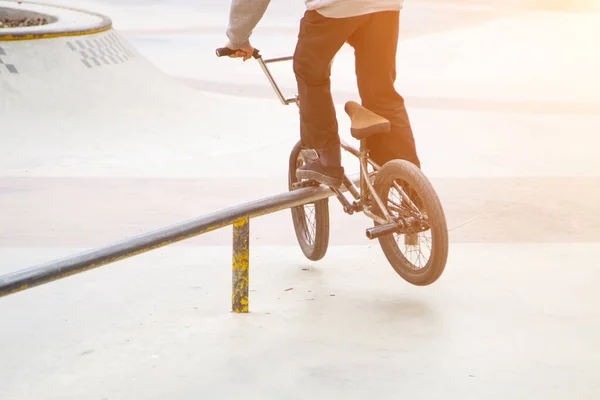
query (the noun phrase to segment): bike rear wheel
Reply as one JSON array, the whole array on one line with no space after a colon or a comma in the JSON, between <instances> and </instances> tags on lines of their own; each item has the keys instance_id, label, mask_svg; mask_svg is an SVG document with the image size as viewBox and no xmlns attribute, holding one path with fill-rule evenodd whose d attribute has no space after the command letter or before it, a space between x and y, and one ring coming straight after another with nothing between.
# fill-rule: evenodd
<instances>
[{"instance_id":1,"label":"bike rear wheel","mask_svg":"<svg viewBox=\"0 0 600 400\"><path fill-rule=\"evenodd\" d=\"M431 183L419 168L409 162L402 160L392 160L385 164L377 173L374 184L376 192L392 217L397 221L405 221L410 220L419 221L420 228L407 229L401 233L394 233L378 238L381 247L387 259L396 272L406 281L417 286L424 286L429 285L437 281L444 271L448 254L448 234L445 214L439 199ZM424 247L425 252L420 248Z\"/></svg>"},{"instance_id":2,"label":"bike rear wheel","mask_svg":"<svg viewBox=\"0 0 600 400\"><path fill-rule=\"evenodd\" d=\"M310 260L317 261L323 258L327 252L329 241L329 216L328 199L324 199L305 205L291 208L292 217L296 236L301 249L304 255ZM294 147L290 155L289 164L288 180L289 190L294 190L292 185L300 181L296 176L296 169L301 166L319 157L314 150L302 150L300 143L299 141Z\"/></svg>"}]
</instances>

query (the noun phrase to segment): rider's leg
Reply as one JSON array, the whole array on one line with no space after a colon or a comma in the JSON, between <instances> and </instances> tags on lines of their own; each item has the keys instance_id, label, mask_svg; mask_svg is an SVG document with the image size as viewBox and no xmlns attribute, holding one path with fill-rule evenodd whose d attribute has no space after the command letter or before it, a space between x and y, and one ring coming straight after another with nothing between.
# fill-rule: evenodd
<instances>
[{"instance_id":1,"label":"rider's leg","mask_svg":"<svg viewBox=\"0 0 600 400\"><path fill-rule=\"evenodd\" d=\"M315 11L307 11L301 21L297 45L294 55L293 65L298 87L300 115L301 139L302 147L306 149L315 149L319 154L319 159L298 169L297 176L302 179L314 179L324 184L337 187L341 186L344 171L341 165L341 151L336 114L330 88L331 64L335 55L364 19L364 17L343 18L339 19L327 18Z\"/></svg>"},{"instance_id":2,"label":"rider's leg","mask_svg":"<svg viewBox=\"0 0 600 400\"><path fill-rule=\"evenodd\" d=\"M417 154L415 142L409 118L405 106L403 97L397 93L394 84L396 77L396 57L399 29L399 11L390 11L371 14L368 21L353 34L349 42L355 49L357 81L363 106L391 121L393 127L389 133L376 134L367 139L367 145L370 150L371 157L380 165L393 159L402 159L407 160L420 167L420 161Z\"/></svg>"},{"instance_id":3,"label":"rider's leg","mask_svg":"<svg viewBox=\"0 0 600 400\"><path fill-rule=\"evenodd\" d=\"M382 12L370 14L370 19L353 34L349 42L355 49L357 81L363 106L391 121L393 127L389 133L376 134L367 139L367 146L374 161L381 165L393 159L401 159L408 160L420 168L420 161L417 155L415 142L409 119L402 96L397 93L394 86L396 75L396 54L399 30L399 12ZM418 245L418 236L410 234L404 238L406 245ZM373 212L381 215L380 211L377 206Z\"/></svg>"}]
</instances>

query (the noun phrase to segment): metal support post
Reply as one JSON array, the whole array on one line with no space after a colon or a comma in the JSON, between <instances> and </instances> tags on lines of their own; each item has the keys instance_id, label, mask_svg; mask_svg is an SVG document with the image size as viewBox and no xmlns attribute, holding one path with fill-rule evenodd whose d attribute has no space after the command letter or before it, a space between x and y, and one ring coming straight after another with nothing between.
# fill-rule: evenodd
<instances>
[{"instance_id":1,"label":"metal support post","mask_svg":"<svg viewBox=\"0 0 600 400\"><path fill-rule=\"evenodd\" d=\"M235 313L249 313L249 218L245 217L233 223L233 252L232 275L232 311Z\"/></svg>"}]
</instances>

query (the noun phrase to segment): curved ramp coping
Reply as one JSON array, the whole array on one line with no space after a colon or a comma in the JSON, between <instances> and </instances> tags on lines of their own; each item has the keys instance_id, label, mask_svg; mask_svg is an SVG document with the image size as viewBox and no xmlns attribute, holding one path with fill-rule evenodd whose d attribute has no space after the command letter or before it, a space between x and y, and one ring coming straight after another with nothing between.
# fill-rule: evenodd
<instances>
[{"instance_id":1,"label":"curved ramp coping","mask_svg":"<svg viewBox=\"0 0 600 400\"><path fill-rule=\"evenodd\" d=\"M20 2L0 0L0 19L7 18L11 19L32 18L46 18L49 22L43 25L7 28L0 28L0 41L32 40L66 36L74 36L91 34L105 31L112 28L112 21L109 17L99 14L77 9L31 2Z\"/></svg>"}]
</instances>

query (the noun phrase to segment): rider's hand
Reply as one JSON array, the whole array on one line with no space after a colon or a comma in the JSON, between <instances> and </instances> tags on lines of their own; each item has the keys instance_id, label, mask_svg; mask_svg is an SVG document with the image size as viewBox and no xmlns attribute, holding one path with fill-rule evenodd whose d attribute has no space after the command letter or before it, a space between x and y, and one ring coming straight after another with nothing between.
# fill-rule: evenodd
<instances>
[{"instance_id":1,"label":"rider's hand","mask_svg":"<svg viewBox=\"0 0 600 400\"><path fill-rule=\"evenodd\" d=\"M235 53L229 56L231 58L243 58L243 61L246 61L252 57L254 53L254 48L249 44L240 48L235 48L230 44L228 43L226 47L232 50L235 50Z\"/></svg>"}]
</instances>

